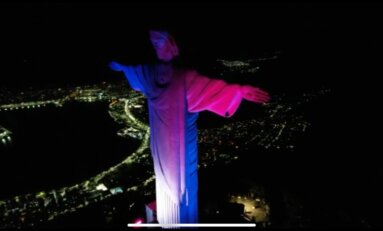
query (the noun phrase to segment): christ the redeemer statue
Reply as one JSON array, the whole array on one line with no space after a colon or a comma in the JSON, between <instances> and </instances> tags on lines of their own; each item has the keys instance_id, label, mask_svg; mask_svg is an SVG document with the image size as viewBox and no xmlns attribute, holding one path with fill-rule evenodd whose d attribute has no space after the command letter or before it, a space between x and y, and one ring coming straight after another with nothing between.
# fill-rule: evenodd
<instances>
[{"instance_id":1,"label":"christ the redeemer statue","mask_svg":"<svg viewBox=\"0 0 383 231\"><path fill-rule=\"evenodd\" d=\"M221 80L208 78L194 71L175 67L172 62L179 54L178 46L172 36L165 31L150 31L150 39L160 62L153 65L126 66L116 62L110 62L110 69L123 72L132 88L143 93L148 102L150 130L150 145L154 166L156 181L156 191L157 221L162 224L198 223L198 177L197 128L196 123L199 112L206 110L213 112L223 117L230 117L235 113L243 99L258 103L266 103L269 99L268 94L260 89L249 85L229 84Z\"/></svg>"}]
</instances>

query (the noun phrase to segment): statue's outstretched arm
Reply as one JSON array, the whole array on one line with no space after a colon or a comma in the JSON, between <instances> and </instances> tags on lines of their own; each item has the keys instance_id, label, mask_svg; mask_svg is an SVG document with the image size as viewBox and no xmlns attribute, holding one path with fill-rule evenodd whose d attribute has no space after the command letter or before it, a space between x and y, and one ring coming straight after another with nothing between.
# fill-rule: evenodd
<instances>
[{"instance_id":1,"label":"statue's outstretched arm","mask_svg":"<svg viewBox=\"0 0 383 231\"><path fill-rule=\"evenodd\" d=\"M263 90L260 89L260 88L249 85L243 85L240 87L241 93L243 98L249 101L251 101L257 103L265 103L269 101L270 99L269 94Z\"/></svg>"},{"instance_id":2,"label":"statue's outstretched arm","mask_svg":"<svg viewBox=\"0 0 383 231\"><path fill-rule=\"evenodd\" d=\"M123 65L117 62L113 61L109 63L109 67L111 70L118 71L122 71L123 69Z\"/></svg>"},{"instance_id":3,"label":"statue's outstretched arm","mask_svg":"<svg viewBox=\"0 0 383 231\"><path fill-rule=\"evenodd\" d=\"M245 99L257 103L266 103L269 99L269 94L259 88L248 85L231 84L219 79L212 79L199 74L195 71L189 71L186 81L187 89L188 110L191 112L197 112L207 110L224 117L231 117L239 107L242 99Z\"/></svg>"}]
</instances>

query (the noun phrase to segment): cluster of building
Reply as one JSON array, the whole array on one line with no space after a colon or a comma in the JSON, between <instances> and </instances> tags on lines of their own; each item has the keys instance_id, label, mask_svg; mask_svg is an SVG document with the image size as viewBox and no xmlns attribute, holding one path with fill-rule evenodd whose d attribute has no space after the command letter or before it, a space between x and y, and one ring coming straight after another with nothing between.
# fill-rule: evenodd
<instances>
[{"instance_id":1,"label":"cluster of building","mask_svg":"<svg viewBox=\"0 0 383 231\"><path fill-rule=\"evenodd\" d=\"M0 93L0 111L6 111L37 108L49 105L63 106L66 101L91 102L104 101L108 102L122 98L129 97L130 91L131 91L125 82L111 83L101 82L103 83L98 84L73 87L63 87L52 89L46 89L42 90L36 89L30 89L26 91L14 92L3 89Z\"/></svg>"},{"instance_id":2,"label":"cluster of building","mask_svg":"<svg viewBox=\"0 0 383 231\"><path fill-rule=\"evenodd\" d=\"M94 185L89 182L85 182L69 187L65 187L58 190L43 191L41 192L17 196L4 200L0 200L0 228L23 228L37 226L39 223L51 220L60 215L74 212L92 203L96 203L117 194L124 193L124 187L114 185L111 189L104 185L106 184L101 183Z\"/></svg>"}]
</instances>

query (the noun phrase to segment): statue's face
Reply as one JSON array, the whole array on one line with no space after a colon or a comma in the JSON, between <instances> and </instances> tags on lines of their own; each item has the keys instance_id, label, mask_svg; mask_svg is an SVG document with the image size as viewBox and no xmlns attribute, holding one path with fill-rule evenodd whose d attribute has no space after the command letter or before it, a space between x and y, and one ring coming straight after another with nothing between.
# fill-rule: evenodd
<instances>
[{"instance_id":1,"label":"statue's face","mask_svg":"<svg viewBox=\"0 0 383 231\"><path fill-rule=\"evenodd\" d=\"M155 50L158 58L163 61L167 62L171 61L174 57L178 56L178 48L173 39L167 32L157 31L152 31L151 29L150 34L150 39Z\"/></svg>"}]
</instances>

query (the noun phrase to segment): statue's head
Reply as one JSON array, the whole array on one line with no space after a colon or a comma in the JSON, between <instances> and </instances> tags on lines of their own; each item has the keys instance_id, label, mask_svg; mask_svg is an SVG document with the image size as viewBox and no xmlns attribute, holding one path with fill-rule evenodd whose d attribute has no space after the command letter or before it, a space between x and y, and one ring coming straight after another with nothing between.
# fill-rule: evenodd
<instances>
[{"instance_id":1,"label":"statue's head","mask_svg":"<svg viewBox=\"0 0 383 231\"><path fill-rule=\"evenodd\" d=\"M168 62L172 61L173 59L179 55L179 49L174 39L168 32L164 31L154 30L150 30L149 33L152 44L156 52L157 56L161 61Z\"/></svg>"}]
</instances>

